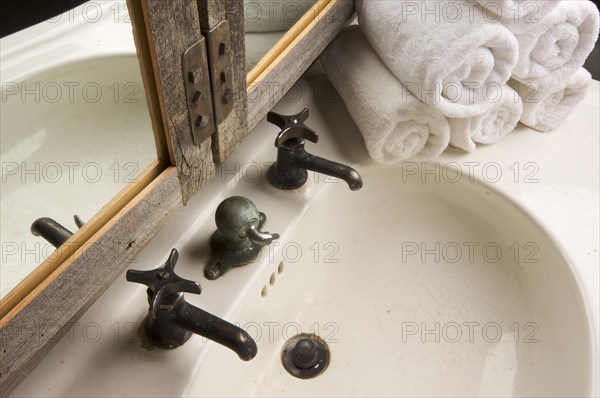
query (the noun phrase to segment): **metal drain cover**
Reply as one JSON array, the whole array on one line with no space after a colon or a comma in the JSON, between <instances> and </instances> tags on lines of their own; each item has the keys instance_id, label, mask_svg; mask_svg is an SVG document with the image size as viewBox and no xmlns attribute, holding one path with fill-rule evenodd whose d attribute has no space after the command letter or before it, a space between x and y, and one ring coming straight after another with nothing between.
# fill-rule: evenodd
<instances>
[{"instance_id":1,"label":"metal drain cover","mask_svg":"<svg viewBox=\"0 0 600 398\"><path fill-rule=\"evenodd\" d=\"M314 378L322 373L327 369L330 359L330 354L327 344L318 336L314 334L299 334L288 340L282 351L282 363L285 369L292 375L299 378L304 379Z\"/></svg>"}]
</instances>

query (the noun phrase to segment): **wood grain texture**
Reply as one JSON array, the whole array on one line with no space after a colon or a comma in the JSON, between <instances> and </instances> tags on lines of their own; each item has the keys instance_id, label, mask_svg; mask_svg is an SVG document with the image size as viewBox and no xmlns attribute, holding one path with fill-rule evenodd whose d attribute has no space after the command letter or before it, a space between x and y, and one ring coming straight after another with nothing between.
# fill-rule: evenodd
<instances>
[{"instance_id":1,"label":"wood grain texture","mask_svg":"<svg viewBox=\"0 0 600 398\"><path fill-rule=\"evenodd\" d=\"M8 321L0 320L0 339L2 346L0 353L0 396L7 396L60 339L74 323L128 266L140 250L145 246L171 214L182 205L182 200L176 170L171 166L156 179L93 237L85 246L77 251L70 260L62 265L32 292L33 299L24 301Z\"/></svg>"},{"instance_id":2,"label":"wood grain texture","mask_svg":"<svg viewBox=\"0 0 600 398\"><path fill-rule=\"evenodd\" d=\"M153 73L157 82L157 91L161 110L163 127L167 134L173 163L177 168L184 203L216 173L213 161L211 140L207 140L199 146L194 145L189 116L183 74L183 54L189 47L200 39L200 23L196 0L142 0L142 7L150 53L152 59ZM207 87L206 93L211 90Z\"/></svg>"},{"instance_id":3,"label":"wood grain texture","mask_svg":"<svg viewBox=\"0 0 600 398\"><path fill-rule=\"evenodd\" d=\"M213 159L216 164L221 164L241 142L248 133L247 120L247 98L245 65L246 65L245 37L244 22L244 5L242 0L198 0L198 4L200 23L204 32L211 29L225 19L229 22L231 38L231 50L233 57L234 105L232 112L217 128L212 141Z\"/></svg>"},{"instance_id":4,"label":"wood grain texture","mask_svg":"<svg viewBox=\"0 0 600 398\"><path fill-rule=\"evenodd\" d=\"M248 87L248 119L247 128L251 131L283 97L286 93L315 60L337 34L349 21L354 12L354 0L332 0L306 28L292 42Z\"/></svg>"}]
</instances>

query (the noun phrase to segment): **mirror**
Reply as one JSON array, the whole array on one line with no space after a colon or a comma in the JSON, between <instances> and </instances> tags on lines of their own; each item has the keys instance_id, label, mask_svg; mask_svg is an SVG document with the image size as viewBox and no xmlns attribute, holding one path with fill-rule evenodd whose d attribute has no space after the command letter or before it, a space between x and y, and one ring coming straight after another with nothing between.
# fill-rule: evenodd
<instances>
[{"instance_id":1,"label":"mirror","mask_svg":"<svg viewBox=\"0 0 600 398\"><path fill-rule=\"evenodd\" d=\"M257 76L267 65L261 66L261 62L268 53L278 47L283 38L288 31L302 19L312 20L318 12L317 0L244 0L246 56L246 72Z\"/></svg>"},{"instance_id":2,"label":"mirror","mask_svg":"<svg viewBox=\"0 0 600 398\"><path fill-rule=\"evenodd\" d=\"M107 204L125 188L138 183L148 168L157 164L157 151L129 17L125 1L98 2L89 1L38 24L11 34L0 39L1 105L0 114L1 166L1 235L2 255L0 271L0 298L4 299L43 263L48 263L56 249L42 237L35 237L30 231L31 224L40 217L49 217L73 232L78 231L72 217L76 214L84 221L92 221L87 227L90 236L101 227L99 214L109 211ZM21 10L16 6L14 18L19 18ZM50 270L59 266L62 261L55 261ZM65 248L72 254L76 248ZM43 7L42 3L35 2L37 8Z\"/></svg>"}]
</instances>

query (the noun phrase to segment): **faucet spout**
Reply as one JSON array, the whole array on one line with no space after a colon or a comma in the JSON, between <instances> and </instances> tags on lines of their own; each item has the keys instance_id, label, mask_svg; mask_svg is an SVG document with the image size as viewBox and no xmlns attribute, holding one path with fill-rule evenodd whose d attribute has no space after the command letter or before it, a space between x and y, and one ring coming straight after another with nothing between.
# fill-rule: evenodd
<instances>
[{"instance_id":1,"label":"faucet spout","mask_svg":"<svg viewBox=\"0 0 600 398\"><path fill-rule=\"evenodd\" d=\"M195 307L184 301L174 308L168 321L173 326L203 336L220 344L232 350L244 361L248 361L254 358L258 351L256 343L248 333L242 329L199 308Z\"/></svg>"},{"instance_id":2,"label":"faucet spout","mask_svg":"<svg viewBox=\"0 0 600 398\"><path fill-rule=\"evenodd\" d=\"M304 185L308 177L307 169L344 180L352 191L360 190L364 185L358 172L351 167L315 156L305 151L305 139L317 144L319 138L317 133L304 124L309 115L308 108L295 115L282 115L270 111L266 120L278 126L281 130L274 144L278 148L277 161L270 167L268 177L270 184L280 189L289 190L297 189Z\"/></svg>"},{"instance_id":3,"label":"faucet spout","mask_svg":"<svg viewBox=\"0 0 600 398\"><path fill-rule=\"evenodd\" d=\"M358 172L352 168L348 166L322 158L311 154L304 150L294 158L293 164L298 167L334 177L346 181L351 191L357 191L363 187L362 179Z\"/></svg>"},{"instance_id":4,"label":"faucet spout","mask_svg":"<svg viewBox=\"0 0 600 398\"><path fill-rule=\"evenodd\" d=\"M307 152L304 147L305 143L303 139L292 138L278 148L277 162L273 164L269 170L269 180L271 184L281 189L296 189L304 185L308 177L307 170L309 170L334 177L345 181L353 192L363 187L362 179L358 172L351 167L316 156Z\"/></svg>"},{"instance_id":5,"label":"faucet spout","mask_svg":"<svg viewBox=\"0 0 600 398\"><path fill-rule=\"evenodd\" d=\"M202 289L198 283L181 278L175 273L174 268L179 256L177 250L173 249L168 259L163 266L150 271L128 270L126 277L128 281L146 285L149 304L148 316L145 318L144 333L147 342L161 348L170 349L178 347L185 343L194 334L201 335L235 351L242 360L247 361L253 359L257 352L257 346L255 342L245 331L230 323L188 303L184 298L184 292L200 294Z\"/></svg>"}]
</instances>

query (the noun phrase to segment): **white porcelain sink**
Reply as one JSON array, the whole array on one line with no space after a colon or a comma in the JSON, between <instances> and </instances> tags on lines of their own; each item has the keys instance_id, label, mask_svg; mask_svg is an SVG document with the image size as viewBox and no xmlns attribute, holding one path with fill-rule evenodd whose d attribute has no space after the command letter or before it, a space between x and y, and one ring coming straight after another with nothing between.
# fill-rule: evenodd
<instances>
[{"instance_id":1,"label":"white porcelain sink","mask_svg":"<svg viewBox=\"0 0 600 398\"><path fill-rule=\"evenodd\" d=\"M251 395L264 396L464 396L483 395L506 396L583 396L589 394L592 374L591 338L582 297L563 254L530 216L492 188L466 178L432 184L422 182L422 174L375 167L360 170L365 182L364 189L352 194L344 184L329 184L304 216L293 234L284 240L274 256L272 281L265 279L266 291L251 291L235 318L258 342L259 354L250 364L240 364L236 356L215 346L202 358L188 395L225 396ZM309 381L294 378L282 368L281 353L285 340L301 332L317 334L328 343L332 360L325 373ZM227 369L227 383L212 383Z\"/></svg>"},{"instance_id":2,"label":"white porcelain sink","mask_svg":"<svg viewBox=\"0 0 600 398\"><path fill-rule=\"evenodd\" d=\"M251 362L242 362L234 352L196 335L178 350L142 349L136 334L148 311L145 286L128 283L122 274L15 390L13 396L560 396L596 396L598 388L597 276L597 244L592 229L597 220L597 170L583 168L576 161L558 163L555 159L590 159L597 164L598 150L588 143L590 135L597 138L598 122L584 120L598 109L598 95L593 96L556 134L542 136L523 127L497 145L480 148L469 156L450 150L435 164L408 163L398 167L379 167L369 162L361 137L338 98L325 96L309 75L295 85L295 101L281 101L274 110L286 114L298 113L305 105L312 110L307 124L321 135L320 143L306 146L309 152L355 166L364 179L364 189L352 193L344 183L334 183L312 174L306 187L291 193L272 188L265 179L268 163L274 161L276 128L263 122L240 146L205 187L169 221L129 268L152 269L163 263L173 246L180 251L177 274L202 283L202 295L186 295L186 301L244 328L257 341L259 353ZM248 196L267 217L266 230L282 234L278 243L264 249L258 262L231 271L213 282L202 277L209 238L215 229L214 212L221 200L234 195ZM300 333L316 333L328 342L332 360L324 374L309 380L295 379L283 369L280 356L286 339ZM450 164L463 166L494 161L505 173L500 182L484 182L479 172L457 179ZM514 180L511 167L526 161L537 164L537 185ZM436 168L442 172L423 173Z\"/></svg>"}]
</instances>

